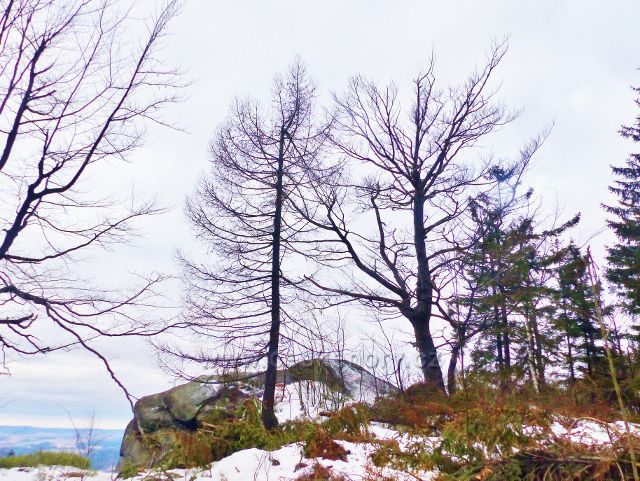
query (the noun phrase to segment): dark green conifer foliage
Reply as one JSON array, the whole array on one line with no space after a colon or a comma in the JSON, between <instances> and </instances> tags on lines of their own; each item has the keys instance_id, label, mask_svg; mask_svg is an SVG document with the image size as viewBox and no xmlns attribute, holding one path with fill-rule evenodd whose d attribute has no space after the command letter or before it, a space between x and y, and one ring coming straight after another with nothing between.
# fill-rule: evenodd
<instances>
[{"instance_id":1,"label":"dark green conifer foliage","mask_svg":"<svg viewBox=\"0 0 640 481\"><path fill-rule=\"evenodd\" d=\"M488 203L476 206L475 221L485 223L484 236L469 254L467 275L475 276L478 287L474 293L475 313L474 324L482 327L482 335L472 355L475 368L480 371L497 372L504 385L508 385L512 379L530 378L538 390L546 383L545 372L551 364L558 364L557 352L563 340L563 330L559 330L557 324L557 305L558 291L554 280L566 251L560 247L559 237L580 220L578 216L555 228L547 230L539 229L534 216L520 215L519 211L526 212L531 197L529 193L522 198L525 205L515 210L509 218L501 216L498 209ZM576 337L581 332L576 325Z\"/></svg>"},{"instance_id":2,"label":"dark green conifer foliage","mask_svg":"<svg viewBox=\"0 0 640 481\"><path fill-rule=\"evenodd\" d=\"M608 266L606 274L606 278L613 286L620 299L620 306L628 313L635 316L640 313L640 153L631 154L623 166L613 166L612 171L617 178L608 189L617 196L618 200L617 204L612 206L604 205L605 210L613 216L608 222L609 227L613 230L617 237L617 243L608 249ZM636 142L640 142L640 115L633 126L622 126L620 133L624 138L628 138ZM640 97L635 103L640 107ZM635 88L636 92L640 93L640 88Z\"/></svg>"},{"instance_id":3,"label":"dark green conifer foliage","mask_svg":"<svg viewBox=\"0 0 640 481\"><path fill-rule=\"evenodd\" d=\"M571 383L575 381L578 373L582 371L591 377L596 363L602 356L601 348L596 344L601 338L600 331L595 322L593 291L590 287L587 270L587 261L577 246L572 241L564 250L561 264L558 270L558 296L557 301L559 312L557 319L557 328L564 333L565 349L564 355Z\"/></svg>"},{"instance_id":4,"label":"dark green conifer foliage","mask_svg":"<svg viewBox=\"0 0 640 481\"><path fill-rule=\"evenodd\" d=\"M477 226L476 230L482 233L478 242L467 253L464 260L466 267L466 275L470 280L470 284L475 286L471 298L463 296L457 301L464 305L474 303L471 330L482 331L482 337L477 348L471 354L477 368L498 373L503 383L508 379L511 369L511 357L509 317L511 313L511 307L508 303L509 293L512 283L514 249L510 216L528 201L531 191L521 196L514 196L506 207L497 199L486 196L480 197L473 202L472 217Z\"/></svg>"}]
</instances>

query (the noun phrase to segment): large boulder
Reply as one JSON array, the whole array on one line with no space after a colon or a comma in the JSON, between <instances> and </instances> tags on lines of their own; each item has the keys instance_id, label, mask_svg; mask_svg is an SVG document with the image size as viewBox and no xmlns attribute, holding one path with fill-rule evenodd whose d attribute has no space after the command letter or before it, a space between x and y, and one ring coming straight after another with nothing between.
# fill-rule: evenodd
<instances>
[{"instance_id":1,"label":"large boulder","mask_svg":"<svg viewBox=\"0 0 640 481\"><path fill-rule=\"evenodd\" d=\"M186 434L195 432L202 424L214 420L218 422L233 418L242 404L248 399L261 397L263 389L263 375L257 375L248 380L235 381L214 376L203 376L163 392L143 397L134 406L134 417L126 428L121 448L119 466L152 466ZM333 359L314 359L300 362L278 373L278 383L283 386L304 382L321 383L332 392L350 400L367 402L396 390L393 385L376 377L365 369L350 361Z\"/></svg>"},{"instance_id":2,"label":"large boulder","mask_svg":"<svg viewBox=\"0 0 640 481\"><path fill-rule=\"evenodd\" d=\"M236 383L231 384L223 383L213 376L203 376L195 380L175 387L167 391L143 397L136 404L134 408L135 419L144 432L154 432L162 428L169 428L193 430L198 427L202 418L209 415L213 410L233 413L239 402L252 395L258 394L258 390L248 384Z\"/></svg>"},{"instance_id":3,"label":"large boulder","mask_svg":"<svg viewBox=\"0 0 640 481\"><path fill-rule=\"evenodd\" d=\"M236 382L232 383L222 382L214 376L202 376L195 380L175 387L166 391L140 398L136 403L134 409L134 417L126 427L121 447L119 466L129 465L145 467L154 465L164 453L171 449L174 444L179 441L181 434L196 431L205 420L232 418L244 400L259 395L260 390L249 384Z\"/></svg>"},{"instance_id":4,"label":"large boulder","mask_svg":"<svg viewBox=\"0 0 640 481\"><path fill-rule=\"evenodd\" d=\"M372 402L376 397L386 395L398 390L395 386L375 376L364 368L350 361L338 359L313 359L295 364L282 373L284 385L297 382L310 381L320 382L337 391L354 401L363 402Z\"/></svg>"}]
</instances>

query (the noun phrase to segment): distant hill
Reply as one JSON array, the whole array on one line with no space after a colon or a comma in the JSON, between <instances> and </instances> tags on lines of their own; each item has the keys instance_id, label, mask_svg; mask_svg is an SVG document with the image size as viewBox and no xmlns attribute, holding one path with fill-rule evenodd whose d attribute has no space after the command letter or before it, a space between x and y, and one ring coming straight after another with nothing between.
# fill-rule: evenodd
<instances>
[{"instance_id":1,"label":"distant hill","mask_svg":"<svg viewBox=\"0 0 640 481\"><path fill-rule=\"evenodd\" d=\"M39 450L54 450L77 451L76 433L75 429L61 428L44 428L24 426L0 426L0 455L6 455L11 449L16 454L25 454ZM90 457L94 468L100 470L109 470L117 464L120 446L124 431L111 429L93 429L94 449ZM83 452L84 446L80 445L79 450Z\"/></svg>"}]
</instances>

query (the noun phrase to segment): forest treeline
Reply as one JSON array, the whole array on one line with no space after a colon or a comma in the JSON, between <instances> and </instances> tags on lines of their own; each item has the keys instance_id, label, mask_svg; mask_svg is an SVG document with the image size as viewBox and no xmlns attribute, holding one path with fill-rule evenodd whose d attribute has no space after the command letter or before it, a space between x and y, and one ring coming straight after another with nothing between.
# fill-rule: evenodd
<instances>
[{"instance_id":1,"label":"forest treeline","mask_svg":"<svg viewBox=\"0 0 640 481\"><path fill-rule=\"evenodd\" d=\"M640 154L614 160L612 190L617 202L604 206L616 240L599 272L586 247L571 240L580 216L548 215L525 175L549 132L522 141L522 147L509 160L485 155L493 133L518 117L499 101L494 79L507 49L505 42L494 45L482 66L455 85L440 85L432 59L409 85L384 84L356 75L325 103L304 63L297 59L288 71L275 77L269 99L238 98L210 141L210 167L186 203L186 216L208 254L205 259L180 251L185 289L184 312L178 319L153 320L147 314L163 276L151 276L128 292L89 285L73 271L79 253L126 241L137 218L162 213L154 203L117 203L92 197L81 184L96 167L114 158L125 158L141 139L143 121L164 122L156 115L163 105L177 101L184 85L182 72L164 69L156 54L179 4L171 1L151 23L138 49L115 49L130 18L104 3L88 0L66 9L56 0L8 2L0 17L0 170L1 174L0 301L2 306L0 343L5 354L35 355L79 345L99 357L115 381L129 394L93 341L103 337L154 336L176 328L188 333L196 346L158 344L162 354L209 369L265 372L262 419L269 429L278 423L273 411L277 372L295 357L334 355L348 344L355 318L371 324L371 338L387 343L400 388L403 356L389 340L389 329L409 331L423 381L436 390L453 395L466 377L480 377L504 390L527 384L539 392L549 384L586 385L612 392L607 346L631 407L640 408L636 397L639 336L634 319L640 311ZM44 319L66 336L61 342L36 335ZM640 120L620 130L621 136L640 143ZM332 331L334 319L340 319L341 331Z\"/></svg>"}]
</instances>

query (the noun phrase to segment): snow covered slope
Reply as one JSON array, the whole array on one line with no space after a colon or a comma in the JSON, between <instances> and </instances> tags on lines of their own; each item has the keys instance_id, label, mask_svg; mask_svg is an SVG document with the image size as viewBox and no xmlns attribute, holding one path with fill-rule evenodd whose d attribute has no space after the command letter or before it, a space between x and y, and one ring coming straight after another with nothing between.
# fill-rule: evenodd
<instances>
[{"instance_id":1,"label":"snow covered slope","mask_svg":"<svg viewBox=\"0 0 640 481\"><path fill-rule=\"evenodd\" d=\"M344 476L346 480L358 481L382 479L386 478L400 481L433 480L436 476L435 472L418 471L409 473L389 468L380 469L374 466L369 457L376 447L367 443L354 443L343 441L336 441L348 451L347 461L319 459L308 459L304 457L300 443L291 444L271 452L258 449L249 449L237 452L213 464L205 469L189 470L172 470L168 473L148 476L152 473L142 473L131 481L176 479L176 480L210 481L292 481L311 470L316 463L328 468L337 476ZM116 474L105 472L83 473L74 468L53 467L22 469L0 470L0 481L64 481L70 479L83 479L87 481L115 481ZM623 427L619 422L607 425L587 420L581 420L574 423L556 423L551 427L555 436L569 438L577 442L595 445L608 443L610 433L622 433ZM395 439L401 447L417 441L430 445L437 443L439 438L412 438L407 435L374 423L370 429L377 439ZM631 428L637 432L640 428L637 424Z\"/></svg>"}]
</instances>

